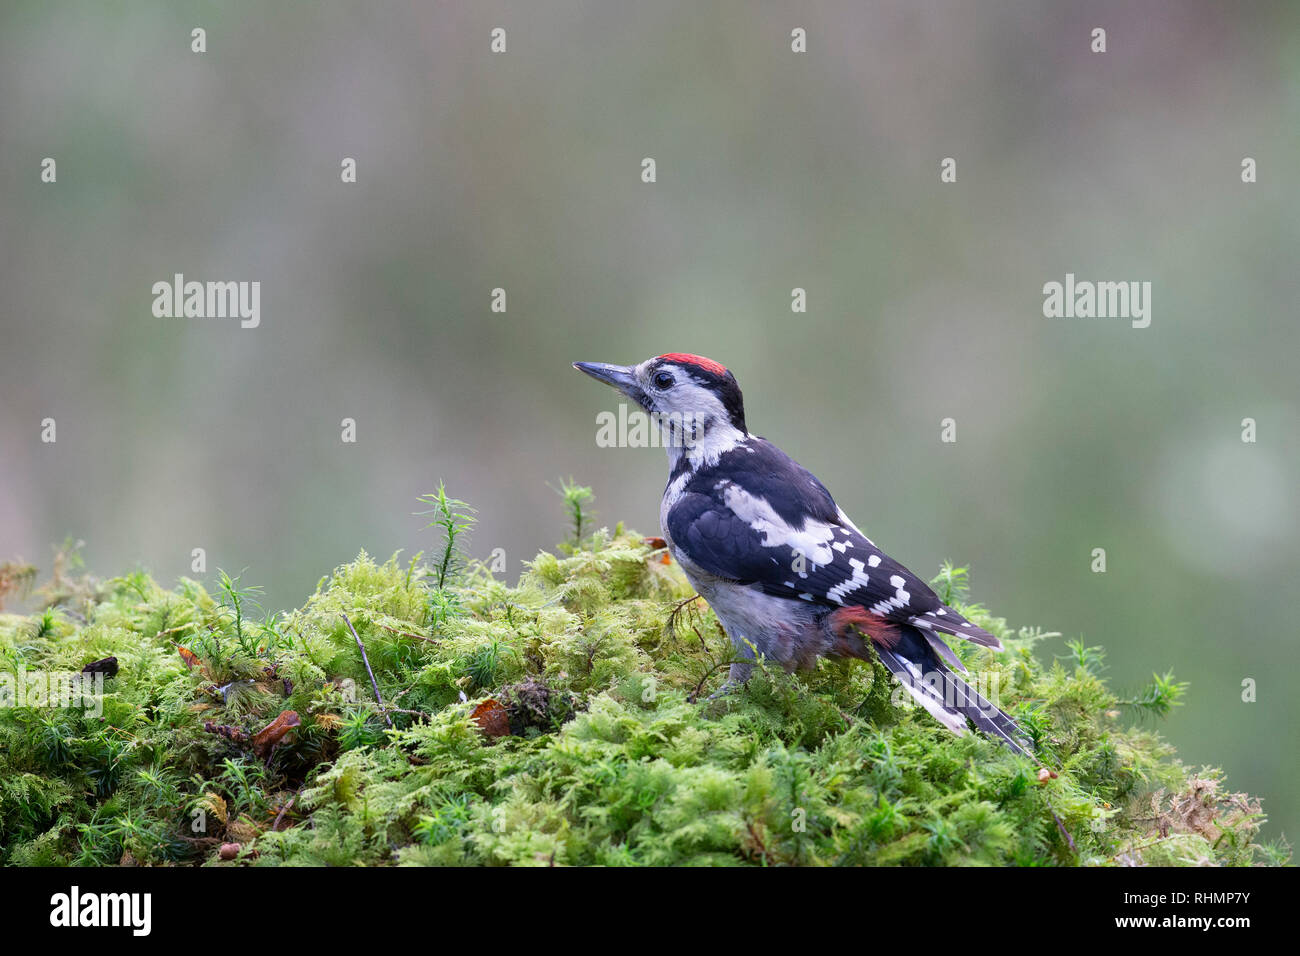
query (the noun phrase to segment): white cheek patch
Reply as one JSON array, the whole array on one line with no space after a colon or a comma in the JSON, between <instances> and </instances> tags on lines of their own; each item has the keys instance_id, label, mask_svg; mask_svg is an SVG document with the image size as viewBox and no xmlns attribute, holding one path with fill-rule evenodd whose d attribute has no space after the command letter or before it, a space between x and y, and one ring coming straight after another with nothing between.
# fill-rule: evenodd
<instances>
[{"instance_id":1,"label":"white cheek patch","mask_svg":"<svg viewBox=\"0 0 1300 956\"><path fill-rule=\"evenodd\" d=\"M721 489L726 506L763 538L763 547L789 547L811 564L821 566L830 564L834 558L830 544L833 537L833 528L823 523L808 521L802 529L795 529L778 515L767 502L730 483L726 483Z\"/></svg>"},{"instance_id":2,"label":"white cheek patch","mask_svg":"<svg viewBox=\"0 0 1300 956\"><path fill-rule=\"evenodd\" d=\"M855 559L849 559L849 564L852 571L851 578L828 590L826 597L837 604L843 604L843 597L850 592L860 587L865 587L869 582L869 578L865 571L865 566L862 561Z\"/></svg>"},{"instance_id":3,"label":"white cheek patch","mask_svg":"<svg viewBox=\"0 0 1300 956\"><path fill-rule=\"evenodd\" d=\"M661 430L670 461L674 467L684 454L696 467L714 465L722 455L741 444L748 436L730 424L727 410L715 393L687 378L665 393L658 393L657 403L661 416ZM646 378L648 363L642 363L635 374L648 394L657 394ZM683 438L670 433L670 424L674 422L685 424L688 434ZM707 423L702 434L698 430Z\"/></svg>"},{"instance_id":4,"label":"white cheek patch","mask_svg":"<svg viewBox=\"0 0 1300 956\"><path fill-rule=\"evenodd\" d=\"M644 386L647 392L658 397L656 403L660 411L667 412L680 416L682 420L701 422L715 419L725 423L729 420L725 407L713 391L688 379L682 380L668 391L658 392L650 382Z\"/></svg>"}]
</instances>

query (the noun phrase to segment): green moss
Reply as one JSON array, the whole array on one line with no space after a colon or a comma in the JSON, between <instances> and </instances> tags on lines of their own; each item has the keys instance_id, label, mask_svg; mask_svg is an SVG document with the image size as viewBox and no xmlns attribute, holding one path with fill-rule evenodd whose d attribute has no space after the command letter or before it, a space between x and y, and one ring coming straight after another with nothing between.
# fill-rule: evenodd
<instances>
[{"instance_id":1,"label":"green moss","mask_svg":"<svg viewBox=\"0 0 1300 956\"><path fill-rule=\"evenodd\" d=\"M46 593L52 609L34 615L0 614L0 673L79 670L90 661L116 656L119 672L104 683L99 716L70 708L0 708L0 860L8 864L407 865L432 864L774 865L795 864L960 865L1248 864L1285 861L1287 852L1254 842L1262 817L1258 801L1226 790L1217 771L1185 768L1152 730L1125 723L1126 709L1161 714L1184 690L1166 675L1132 701L1119 701L1099 676L1099 649L1073 646L1073 660L1043 668L1032 652L1044 632L1015 629L965 600L963 572L945 567L935 587L1006 644L1005 653L959 648L971 671L996 676L1000 701L1032 731L1055 778L1040 780L1040 767L977 735L954 737L921 711L898 706L896 688L878 664L824 662L810 673L792 675L760 665L746 690L717 701L706 698L722 681L733 651L713 616L650 545L620 527L583 538L582 518L561 554L540 553L515 587L456 557L454 536L469 530L468 508L442 495L444 509L456 508L452 548L438 548L434 562L358 559L330 573L299 610L261 615L255 592L223 574L214 593L192 580L168 591L140 572L102 584L59 572ZM511 733L490 737L472 714L488 698L505 707ZM257 733L290 709L301 722L278 746L254 746ZM219 861L222 843L239 843L235 860ZM365 645L368 669L344 615Z\"/></svg>"}]
</instances>

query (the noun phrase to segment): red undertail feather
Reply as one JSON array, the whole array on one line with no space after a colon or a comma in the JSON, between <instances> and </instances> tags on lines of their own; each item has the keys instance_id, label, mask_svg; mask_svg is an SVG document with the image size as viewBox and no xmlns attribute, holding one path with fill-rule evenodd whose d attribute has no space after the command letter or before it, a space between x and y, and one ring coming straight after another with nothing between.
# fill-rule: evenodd
<instances>
[{"instance_id":1,"label":"red undertail feather","mask_svg":"<svg viewBox=\"0 0 1300 956\"><path fill-rule=\"evenodd\" d=\"M840 608L831 613L828 618L832 631L840 639L849 638L856 631L868 637L875 643L890 648L894 647L902 637L897 625L883 617L873 613L860 604Z\"/></svg>"}]
</instances>

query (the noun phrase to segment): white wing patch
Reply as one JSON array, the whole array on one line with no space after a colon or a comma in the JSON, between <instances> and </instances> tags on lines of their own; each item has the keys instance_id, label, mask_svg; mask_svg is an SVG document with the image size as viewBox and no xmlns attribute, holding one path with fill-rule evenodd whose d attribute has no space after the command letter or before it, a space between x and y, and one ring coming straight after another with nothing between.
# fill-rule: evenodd
<instances>
[{"instance_id":1,"label":"white wing patch","mask_svg":"<svg viewBox=\"0 0 1300 956\"><path fill-rule=\"evenodd\" d=\"M724 502L731 511L763 537L762 544L766 547L786 546L803 556L810 564L821 566L831 564L833 557L831 546L834 530L833 526L809 520L802 529L795 529L778 515L768 502L729 482L719 484Z\"/></svg>"}]
</instances>

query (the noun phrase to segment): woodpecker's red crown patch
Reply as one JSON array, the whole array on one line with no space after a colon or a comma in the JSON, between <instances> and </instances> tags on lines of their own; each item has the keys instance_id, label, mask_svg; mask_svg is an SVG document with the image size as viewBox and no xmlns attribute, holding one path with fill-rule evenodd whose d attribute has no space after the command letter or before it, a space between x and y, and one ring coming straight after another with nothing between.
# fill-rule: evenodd
<instances>
[{"instance_id":1,"label":"woodpecker's red crown patch","mask_svg":"<svg viewBox=\"0 0 1300 956\"><path fill-rule=\"evenodd\" d=\"M718 362L701 356L689 353L667 353L658 357L662 359L680 364L697 366L713 374L720 376L725 376L728 370Z\"/></svg>"}]
</instances>

